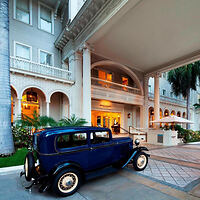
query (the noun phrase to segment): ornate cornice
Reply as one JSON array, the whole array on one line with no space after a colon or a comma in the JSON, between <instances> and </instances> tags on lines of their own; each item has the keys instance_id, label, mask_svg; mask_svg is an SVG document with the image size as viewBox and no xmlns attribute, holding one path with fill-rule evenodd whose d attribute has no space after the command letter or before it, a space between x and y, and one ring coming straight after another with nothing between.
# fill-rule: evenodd
<instances>
[{"instance_id":1,"label":"ornate cornice","mask_svg":"<svg viewBox=\"0 0 200 200\"><path fill-rule=\"evenodd\" d=\"M83 30L87 29L86 28L90 23L90 22L94 20L94 19L104 7L105 6L111 1L108 0L87 0L78 13L71 23L67 25L66 26L61 33L57 39L55 43L56 48L62 50L65 46L70 40L73 40L79 36Z\"/></svg>"}]
</instances>

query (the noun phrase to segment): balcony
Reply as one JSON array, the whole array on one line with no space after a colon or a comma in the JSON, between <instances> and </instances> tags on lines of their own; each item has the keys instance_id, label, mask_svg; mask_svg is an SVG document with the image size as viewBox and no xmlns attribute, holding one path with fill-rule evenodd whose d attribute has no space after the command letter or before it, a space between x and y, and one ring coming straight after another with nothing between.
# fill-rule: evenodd
<instances>
[{"instance_id":1,"label":"balcony","mask_svg":"<svg viewBox=\"0 0 200 200\"><path fill-rule=\"evenodd\" d=\"M126 92L139 95L141 94L140 89L132 87L117 83L105 80L100 79L95 77L91 77L91 84L97 86L113 89L118 90L125 92Z\"/></svg>"},{"instance_id":2,"label":"balcony","mask_svg":"<svg viewBox=\"0 0 200 200\"><path fill-rule=\"evenodd\" d=\"M12 72L21 73L23 74L47 79L62 82L72 84L74 84L73 75L72 77L73 73L67 70L50 66L41 64L26 60L14 57L10 57L10 71Z\"/></svg>"},{"instance_id":3,"label":"balcony","mask_svg":"<svg viewBox=\"0 0 200 200\"><path fill-rule=\"evenodd\" d=\"M160 101L163 102L167 102L165 101L175 104L182 105L186 106L186 100L175 98L170 97L166 96L160 95ZM149 92L149 97L150 99L154 99L154 94L151 92Z\"/></svg>"}]
</instances>

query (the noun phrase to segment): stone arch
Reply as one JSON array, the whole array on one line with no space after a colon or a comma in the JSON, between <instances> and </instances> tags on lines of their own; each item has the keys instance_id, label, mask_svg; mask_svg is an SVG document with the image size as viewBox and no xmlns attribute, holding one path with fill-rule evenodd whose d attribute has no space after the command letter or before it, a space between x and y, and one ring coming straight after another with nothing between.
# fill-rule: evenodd
<instances>
[{"instance_id":1,"label":"stone arch","mask_svg":"<svg viewBox=\"0 0 200 200\"><path fill-rule=\"evenodd\" d=\"M17 91L11 84L10 88L11 86L11 123L15 123L13 122L17 119L17 115L18 113L17 114L18 101L17 103L18 95Z\"/></svg>"},{"instance_id":2,"label":"stone arch","mask_svg":"<svg viewBox=\"0 0 200 200\"><path fill-rule=\"evenodd\" d=\"M179 110L177 113L178 118L179 117L181 117L181 112Z\"/></svg>"},{"instance_id":3,"label":"stone arch","mask_svg":"<svg viewBox=\"0 0 200 200\"><path fill-rule=\"evenodd\" d=\"M65 94L67 96L69 103L71 103L70 100L69 94L65 91L61 89L56 89L54 90L49 93L48 92L47 98L47 102L49 102L50 104L51 100L50 102L51 97L54 93L59 92Z\"/></svg>"},{"instance_id":4,"label":"stone arch","mask_svg":"<svg viewBox=\"0 0 200 200\"><path fill-rule=\"evenodd\" d=\"M172 110L170 115L176 115L176 114L175 110Z\"/></svg>"},{"instance_id":5,"label":"stone arch","mask_svg":"<svg viewBox=\"0 0 200 200\"><path fill-rule=\"evenodd\" d=\"M135 82L137 86L140 90L141 91L141 95L144 95L144 93L142 85L140 82L140 81L136 74L130 69L126 66L115 62L114 61L106 60L102 60L104 61L99 61L94 63L91 65L91 69L93 69L95 67L104 65L105 66L109 66L107 65L112 66L112 65L116 66L128 74Z\"/></svg>"},{"instance_id":6,"label":"stone arch","mask_svg":"<svg viewBox=\"0 0 200 200\"><path fill-rule=\"evenodd\" d=\"M149 128L153 128L154 127L154 123L150 122L153 121L155 119L154 114L154 108L153 107L149 107L148 112L149 126Z\"/></svg>"},{"instance_id":7,"label":"stone arch","mask_svg":"<svg viewBox=\"0 0 200 200\"><path fill-rule=\"evenodd\" d=\"M21 97L22 100L21 102L22 108L22 118L24 113L26 115L30 117L31 117L35 109L39 115L46 115L46 95L44 91L41 87L30 85L32 86L27 86L22 90L20 98ZM36 94L36 100L29 100L28 97L28 92L32 92L33 94L32 93L33 97L35 92Z\"/></svg>"},{"instance_id":8,"label":"stone arch","mask_svg":"<svg viewBox=\"0 0 200 200\"><path fill-rule=\"evenodd\" d=\"M51 92L49 96L49 112L51 117L58 121L63 118L69 117L70 113L70 101L67 93L61 90L56 90L52 92Z\"/></svg>"},{"instance_id":9,"label":"stone arch","mask_svg":"<svg viewBox=\"0 0 200 200\"><path fill-rule=\"evenodd\" d=\"M47 99L46 94L44 89L39 86L35 85L31 85L24 87L21 91L19 98L22 98L23 94L27 89L31 88L35 88L41 91L43 94L45 98L46 101Z\"/></svg>"},{"instance_id":10,"label":"stone arch","mask_svg":"<svg viewBox=\"0 0 200 200\"><path fill-rule=\"evenodd\" d=\"M15 91L17 99L19 97L18 93L19 93L15 86L14 87L12 83L10 86L11 86L11 90L12 89Z\"/></svg>"},{"instance_id":11,"label":"stone arch","mask_svg":"<svg viewBox=\"0 0 200 200\"><path fill-rule=\"evenodd\" d=\"M165 117L169 116L169 112L170 113L168 109L165 109L164 113L164 117Z\"/></svg>"}]
</instances>

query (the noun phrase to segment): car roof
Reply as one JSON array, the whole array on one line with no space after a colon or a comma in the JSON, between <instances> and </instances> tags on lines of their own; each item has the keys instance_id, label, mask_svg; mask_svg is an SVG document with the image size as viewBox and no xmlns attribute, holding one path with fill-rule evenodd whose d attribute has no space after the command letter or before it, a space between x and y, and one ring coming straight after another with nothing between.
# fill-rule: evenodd
<instances>
[{"instance_id":1,"label":"car roof","mask_svg":"<svg viewBox=\"0 0 200 200\"><path fill-rule=\"evenodd\" d=\"M86 131L84 132L91 131L108 131L111 129L107 128L97 127L85 126L71 127L67 126L69 127L58 127L50 128L46 128L41 131L34 133L37 134L42 134L44 136L48 136L57 134L68 133L77 133L77 131L83 132Z\"/></svg>"}]
</instances>

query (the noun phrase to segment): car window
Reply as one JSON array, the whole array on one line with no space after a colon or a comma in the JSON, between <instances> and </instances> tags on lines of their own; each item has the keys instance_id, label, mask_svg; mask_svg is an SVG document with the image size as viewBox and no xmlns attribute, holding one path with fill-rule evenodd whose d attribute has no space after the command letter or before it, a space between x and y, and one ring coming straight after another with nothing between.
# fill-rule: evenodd
<instances>
[{"instance_id":1,"label":"car window","mask_svg":"<svg viewBox=\"0 0 200 200\"><path fill-rule=\"evenodd\" d=\"M57 148L68 148L80 146L87 145L87 133L77 133L75 134L66 134L62 135L57 138Z\"/></svg>"},{"instance_id":2,"label":"car window","mask_svg":"<svg viewBox=\"0 0 200 200\"><path fill-rule=\"evenodd\" d=\"M109 132L105 131L103 132L92 132L90 136L91 144L99 144L103 143L108 142L110 141L109 134Z\"/></svg>"}]
</instances>

